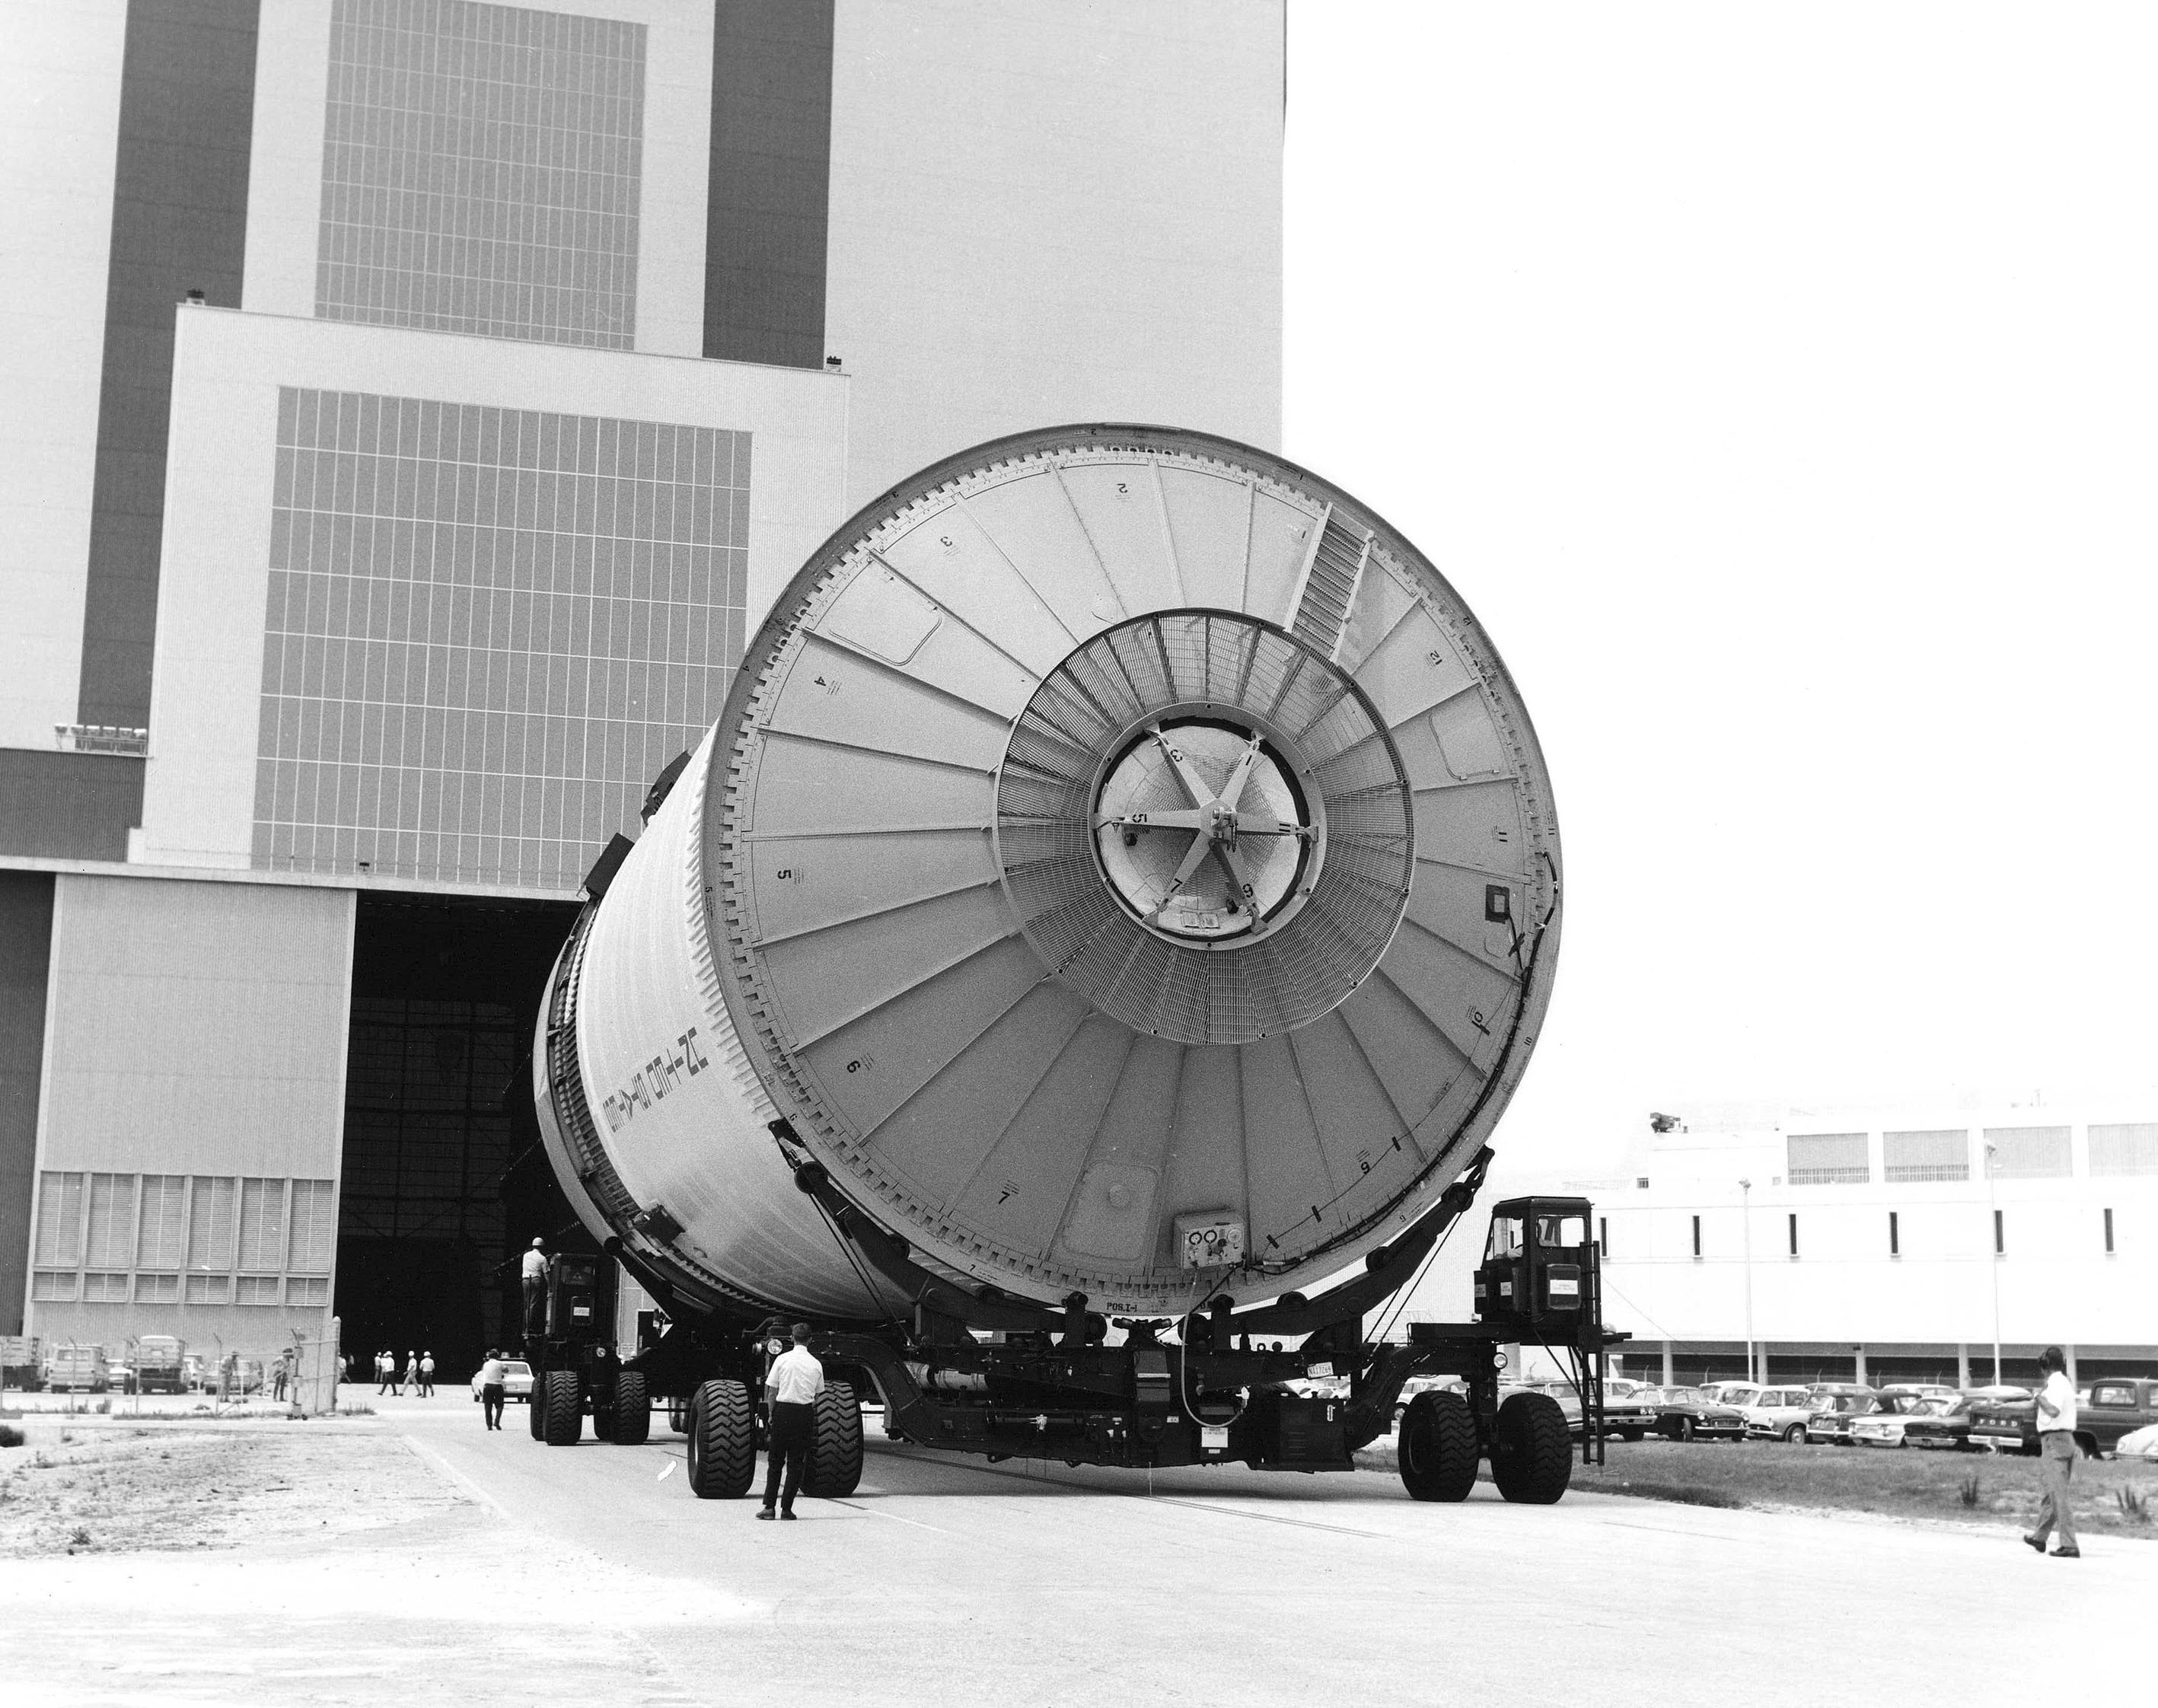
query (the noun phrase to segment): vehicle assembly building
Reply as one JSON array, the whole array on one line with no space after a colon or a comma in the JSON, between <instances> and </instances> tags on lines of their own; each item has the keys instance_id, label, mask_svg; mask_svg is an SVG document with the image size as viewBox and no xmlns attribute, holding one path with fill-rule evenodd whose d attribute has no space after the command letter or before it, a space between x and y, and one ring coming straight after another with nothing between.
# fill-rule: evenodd
<instances>
[{"instance_id":1,"label":"vehicle assembly building","mask_svg":"<svg viewBox=\"0 0 2158 1708\"><path fill-rule=\"evenodd\" d=\"M531 1109L529 1041L594 854L638 823L652 780L718 720L765 612L833 529L879 493L963 448L1047 421L1169 421L1267 451L1279 441L1283 18L1275 5L893 8L864 0L584 0L558 5L397 0L92 0L12 14L6 54L8 329L0 350L9 411L0 482L0 1331L118 1344L147 1333L267 1350L342 1317L348 1349L426 1345L452 1370L502 1334L514 1252L534 1233L574 1233ZM1167 1205L1155 1163L1102 1158L1097 1222L1067 1226L1030 1198L982 1263L1019 1281L1087 1263L1160 1287L1127 1252L1135 1205ZM796 1003L777 939L809 920L839 847L762 878L753 901L777 1001ZM846 689L776 715L907 720L968 751L965 709L865 704ZM1014 711L1054 665L1030 630L994 640ZM1269 809L1324 800L1313 773L1267 762L1247 782ZM1294 836L1252 849L1260 887L1294 885L1305 844ZM1180 996L1186 1029L1270 1029L1201 991ZM885 909L943 855L892 837ZM903 1040L844 1086L877 1097L911 1071ZM1142 490L1154 525L1183 526L1187 494L1173 477ZM942 808L901 787L873 804L936 830ZM1253 1237L1291 1231L1290 1205L1250 1202ZM798 1041L822 1072L846 1017ZM1134 895L1164 881L1138 846L1123 879ZM1154 761L1137 751L1118 788L1138 801ZM1195 567L1180 604L1217 601ZM1226 1180L1198 1209L1242 1204ZM1331 916L1299 897L1307 932Z\"/></svg>"}]
</instances>

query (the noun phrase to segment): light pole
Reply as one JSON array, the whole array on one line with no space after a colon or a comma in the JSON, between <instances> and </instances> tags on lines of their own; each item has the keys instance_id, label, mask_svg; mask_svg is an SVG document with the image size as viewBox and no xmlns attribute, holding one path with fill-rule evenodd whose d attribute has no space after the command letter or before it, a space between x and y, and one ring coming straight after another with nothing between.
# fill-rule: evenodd
<instances>
[{"instance_id":1,"label":"light pole","mask_svg":"<svg viewBox=\"0 0 2158 1708\"><path fill-rule=\"evenodd\" d=\"M1749 1382L1762 1380L1756 1361L1753 1323L1750 1230L1750 1179L1742 1179L1738 1183L1742 1189L1742 1219L1743 1243L1745 1331Z\"/></svg>"},{"instance_id":2,"label":"light pole","mask_svg":"<svg viewBox=\"0 0 2158 1708\"><path fill-rule=\"evenodd\" d=\"M2001 1383L2001 1323L1999 1291L2000 1243L1995 1234L2000 1223L1995 1180L1995 1161L1998 1146L1989 1141L1985 1146L1990 1211L1986 1237L1991 1287L1993 1323L1993 1385L1997 1388Z\"/></svg>"}]
</instances>

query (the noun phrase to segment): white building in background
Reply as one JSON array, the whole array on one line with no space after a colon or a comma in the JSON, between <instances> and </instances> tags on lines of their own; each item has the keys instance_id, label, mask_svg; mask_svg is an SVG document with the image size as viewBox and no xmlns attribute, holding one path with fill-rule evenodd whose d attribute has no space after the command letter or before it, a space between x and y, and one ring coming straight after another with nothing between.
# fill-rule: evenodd
<instances>
[{"instance_id":1,"label":"white building in background","mask_svg":"<svg viewBox=\"0 0 2158 1708\"><path fill-rule=\"evenodd\" d=\"M636 818L648 783L717 716L752 625L813 547L866 499L935 460L1006 432L1063 422L1159 420L1273 447L1280 432L1283 12L1262 0L890 4L879 0L17 0L0 9L0 1330L117 1344L143 1331L261 1353L342 1315L348 1350L422 1348L462 1368L493 1339L525 1239L571 1228L515 1105L538 993L596 854Z\"/></svg>"},{"instance_id":2,"label":"white building in background","mask_svg":"<svg viewBox=\"0 0 2158 1708\"><path fill-rule=\"evenodd\" d=\"M1784 1109L1682 1116L1669 1131L1646 1133L1622 1174L1565 1184L1595 1199L1603 1251L1607 1321L1637 1337L1626 1365L1635 1375L1743 1374L1749 1341L1773 1378L1991 1380L1997 1342L2006 1381L2032 1380L2037 1352L2057 1343L2082 1375L2158 1371L2158 1109L2037 1107L1923 1111Z\"/></svg>"}]
</instances>

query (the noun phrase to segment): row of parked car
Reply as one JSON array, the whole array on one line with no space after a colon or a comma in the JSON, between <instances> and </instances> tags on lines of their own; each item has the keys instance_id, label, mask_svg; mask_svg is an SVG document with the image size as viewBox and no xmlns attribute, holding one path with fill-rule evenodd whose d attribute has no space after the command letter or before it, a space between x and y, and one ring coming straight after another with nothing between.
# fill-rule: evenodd
<instances>
[{"instance_id":1,"label":"row of parked car","mask_svg":"<svg viewBox=\"0 0 2158 1708\"><path fill-rule=\"evenodd\" d=\"M1877 1388L1857 1384L1819 1383L1778 1386L1739 1381L1668 1388L1613 1378L1606 1384L1603 1432L1635 1442L1653 1434L1679 1441L1762 1439L1894 1448L2001 1451L2035 1454L2038 1450L2035 1401L2029 1389L1990 1385L1965 1391L1939 1384L1902 1384ZM2077 1437L2084 1454L2158 1457L2158 1379L2133 1378L2095 1380L2080 1389ZM1569 1383L1538 1384L1561 1399L1577 1433L1582 1407Z\"/></svg>"},{"instance_id":2,"label":"row of parked car","mask_svg":"<svg viewBox=\"0 0 2158 1708\"><path fill-rule=\"evenodd\" d=\"M1666 1387L1615 1378L1606 1381L1603 1434L1638 1442L1655 1436L1680 1442L1763 1440L1895 1448L2037 1453L2035 1401L2029 1389L1994 1385L1966 1391L1940 1384L1900 1384L1881 1387L1837 1383L1773 1385L1744 1380ZM2080 1389L2077 1439L2085 1455L2158 1458L2158 1379L2102 1379ZM1558 1401L1577 1437L1582 1429L1581 1398L1569 1380L1531 1380L1505 1385L1503 1392L1541 1391ZM1449 1378L1412 1378L1400 1398L1397 1411L1422 1387L1461 1385Z\"/></svg>"}]
</instances>

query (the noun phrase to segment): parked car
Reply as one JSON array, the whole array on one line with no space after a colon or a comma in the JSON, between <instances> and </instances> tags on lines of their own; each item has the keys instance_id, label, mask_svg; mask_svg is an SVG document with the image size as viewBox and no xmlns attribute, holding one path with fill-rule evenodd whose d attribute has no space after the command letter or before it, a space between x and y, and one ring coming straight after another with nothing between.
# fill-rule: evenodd
<instances>
[{"instance_id":1,"label":"parked car","mask_svg":"<svg viewBox=\"0 0 2158 1708\"><path fill-rule=\"evenodd\" d=\"M2079 1400L2076 1439L2084 1455L2093 1458L2118 1450L2119 1441L2131 1433L2158 1422L2158 1380L2145 1378L2104 1378L2094 1380ZM1971 1440L2001 1450L2035 1455L2038 1450L2035 1399L1990 1402L1980 1408L1972 1420Z\"/></svg>"},{"instance_id":2,"label":"parked car","mask_svg":"<svg viewBox=\"0 0 2158 1708\"><path fill-rule=\"evenodd\" d=\"M1604 1387L1603 1411L1603 1433L1608 1437L1615 1435L1629 1442L1641 1442L1656 1425L1656 1412L1643 1396L1650 1391L1644 1385L1629 1381L1607 1381Z\"/></svg>"},{"instance_id":3,"label":"parked car","mask_svg":"<svg viewBox=\"0 0 2158 1708\"><path fill-rule=\"evenodd\" d=\"M1737 1442L1744 1434L1744 1415L1735 1406L1720 1404L1699 1388L1674 1386L1670 1388L1645 1390L1638 1398L1653 1411L1652 1430L1672 1440L1717 1439Z\"/></svg>"},{"instance_id":4,"label":"parked car","mask_svg":"<svg viewBox=\"0 0 2158 1708\"><path fill-rule=\"evenodd\" d=\"M1808 1422L1815 1408L1815 1396L1804 1387L1764 1388L1742 1407L1748 1438L1778 1438L1799 1444L1808 1440Z\"/></svg>"},{"instance_id":5,"label":"parked car","mask_svg":"<svg viewBox=\"0 0 2158 1708\"><path fill-rule=\"evenodd\" d=\"M1717 1403L1742 1408L1763 1390L1763 1385L1748 1380L1726 1380L1701 1384L1701 1391Z\"/></svg>"},{"instance_id":6,"label":"parked car","mask_svg":"<svg viewBox=\"0 0 2158 1708\"><path fill-rule=\"evenodd\" d=\"M1850 1437L1854 1445L1899 1448L1905 1447L1905 1428L1914 1417L1938 1416L1954 1403L1957 1396L1951 1395L1922 1395L1906 1392L1883 1395L1879 1411L1854 1418L1850 1427Z\"/></svg>"},{"instance_id":7,"label":"parked car","mask_svg":"<svg viewBox=\"0 0 2158 1708\"><path fill-rule=\"evenodd\" d=\"M1806 1422L1808 1439L1840 1445L1851 1445L1851 1427L1857 1417L1871 1415L1882 1407L1881 1396L1869 1389L1816 1393L1815 1408Z\"/></svg>"},{"instance_id":8,"label":"parked car","mask_svg":"<svg viewBox=\"0 0 2158 1708\"><path fill-rule=\"evenodd\" d=\"M1966 1395L1948 1403L1944 1410L1935 1415L1915 1415L1906 1419L1903 1432L1904 1444L1917 1448L1953 1451L1975 1450L1970 1437L1975 1409L1988 1403L1983 1397Z\"/></svg>"},{"instance_id":9,"label":"parked car","mask_svg":"<svg viewBox=\"0 0 2158 1708\"><path fill-rule=\"evenodd\" d=\"M534 1382L533 1374L529 1364L524 1360L502 1360L504 1376L504 1401L530 1401ZM470 1381L472 1398L476 1402L481 1401L483 1396L479 1372L475 1372Z\"/></svg>"},{"instance_id":10,"label":"parked car","mask_svg":"<svg viewBox=\"0 0 2158 1708\"><path fill-rule=\"evenodd\" d=\"M2115 1458L2158 1459L2158 1423L2133 1431L2120 1438L2114 1449Z\"/></svg>"}]
</instances>

